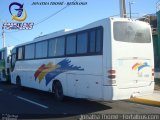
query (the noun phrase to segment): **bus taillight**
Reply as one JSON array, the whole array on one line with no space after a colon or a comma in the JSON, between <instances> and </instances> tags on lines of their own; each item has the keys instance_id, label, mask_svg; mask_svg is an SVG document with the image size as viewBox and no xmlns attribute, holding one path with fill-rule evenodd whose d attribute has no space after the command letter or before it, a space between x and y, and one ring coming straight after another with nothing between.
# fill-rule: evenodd
<instances>
[{"instance_id":1,"label":"bus taillight","mask_svg":"<svg viewBox=\"0 0 160 120\"><path fill-rule=\"evenodd\" d=\"M154 77L154 67L152 70L152 77Z\"/></svg>"},{"instance_id":2,"label":"bus taillight","mask_svg":"<svg viewBox=\"0 0 160 120\"><path fill-rule=\"evenodd\" d=\"M116 77L115 75L108 75L108 78L113 79L117 78Z\"/></svg>"},{"instance_id":3,"label":"bus taillight","mask_svg":"<svg viewBox=\"0 0 160 120\"><path fill-rule=\"evenodd\" d=\"M108 70L109 76L108 74L108 78L113 79L117 78L116 77L115 73L116 75L116 71L114 70Z\"/></svg>"},{"instance_id":4,"label":"bus taillight","mask_svg":"<svg viewBox=\"0 0 160 120\"><path fill-rule=\"evenodd\" d=\"M111 74L115 74L117 72L114 70L108 70L108 73Z\"/></svg>"}]
</instances>

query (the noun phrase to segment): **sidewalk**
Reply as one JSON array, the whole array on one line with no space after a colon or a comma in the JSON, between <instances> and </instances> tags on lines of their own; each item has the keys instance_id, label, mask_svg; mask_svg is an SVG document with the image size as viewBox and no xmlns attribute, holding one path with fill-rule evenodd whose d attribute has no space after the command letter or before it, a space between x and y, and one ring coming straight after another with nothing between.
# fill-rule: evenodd
<instances>
[{"instance_id":1,"label":"sidewalk","mask_svg":"<svg viewBox=\"0 0 160 120\"><path fill-rule=\"evenodd\" d=\"M160 108L160 91L155 90L153 94L149 95L136 98L133 98L129 99L129 101L139 103L150 105L155 106L159 106Z\"/></svg>"}]
</instances>

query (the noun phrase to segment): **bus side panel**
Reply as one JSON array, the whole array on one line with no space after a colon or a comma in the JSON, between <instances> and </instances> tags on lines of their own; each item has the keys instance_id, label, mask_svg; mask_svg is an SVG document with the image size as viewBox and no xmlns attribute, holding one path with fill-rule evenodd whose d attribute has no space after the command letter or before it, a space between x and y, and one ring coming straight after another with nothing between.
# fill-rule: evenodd
<instances>
[{"instance_id":1,"label":"bus side panel","mask_svg":"<svg viewBox=\"0 0 160 120\"><path fill-rule=\"evenodd\" d=\"M21 80L21 85L24 86L41 90L46 91L52 91L52 86L53 80L58 80L62 83L63 91L64 95L74 97L81 98L98 99L102 99L102 93L103 87L102 89L103 83L103 69L102 55L98 55L94 56L84 56L78 57L49 59L39 60L31 61L33 60L23 61L17 61L15 67L14 71L12 74L12 83L16 84L16 77L19 76ZM59 69L55 70L48 71L48 73L45 73L45 70L38 75L39 76L35 78L35 74L40 67L44 65L48 65L50 62L53 66L54 65L60 64L63 60L63 62L65 61L70 67L68 68L65 66L58 65ZM46 77L49 72L54 75L57 74L56 76L52 78L50 82L46 84Z\"/></svg>"},{"instance_id":2,"label":"bus side panel","mask_svg":"<svg viewBox=\"0 0 160 120\"><path fill-rule=\"evenodd\" d=\"M87 56L78 58L76 57L71 58L73 65L76 65L82 68L84 70L76 71L71 71L67 72L67 96L70 96L78 98L83 98L98 99L102 99L102 93L103 87L102 89L103 80L102 59L103 57L100 55L96 55L98 56Z\"/></svg>"},{"instance_id":3,"label":"bus side panel","mask_svg":"<svg viewBox=\"0 0 160 120\"><path fill-rule=\"evenodd\" d=\"M73 97L76 96L76 92L77 88L76 90L77 86L77 82L75 78L76 76L76 74L74 73L68 73L67 75L66 73L67 85L66 83L67 87L67 91L64 93L68 96L69 96Z\"/></svg>"},{"instance_id":4,"label":"bus side panel","mask_svg":"<svg viewBox=\"0 0 160 120\"><path fill-rule=\"evenodd\" d=\"M93 99L97 100L102 99L102 84L103 78L102 76L86 75L82 75L68 74L67 77L68 81L67 79L68 90L67 88L68 92L67 90L67 96L70 96L78 98L84 98Z\"/></svg>"}]
</instances>

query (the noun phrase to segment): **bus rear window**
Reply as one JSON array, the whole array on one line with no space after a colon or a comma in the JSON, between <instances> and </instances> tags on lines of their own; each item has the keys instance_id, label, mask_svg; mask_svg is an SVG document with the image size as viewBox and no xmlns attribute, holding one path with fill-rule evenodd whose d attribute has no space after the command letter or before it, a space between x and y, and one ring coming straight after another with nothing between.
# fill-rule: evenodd
<instances>
[{"instance_id":1,"label":"bus rear window","mask_svg":"<svg viewBox=\"0 0 160 120\"><path fill-rule=\"evenodd\" d=\"M149 43L151 42L151 38L150 29L146 24L146 26L143 24L136 23L130 22L115 22L113 25L113 29L114 39L117 41L125 42L138 43Z\"/></svg>"}]
</instances>

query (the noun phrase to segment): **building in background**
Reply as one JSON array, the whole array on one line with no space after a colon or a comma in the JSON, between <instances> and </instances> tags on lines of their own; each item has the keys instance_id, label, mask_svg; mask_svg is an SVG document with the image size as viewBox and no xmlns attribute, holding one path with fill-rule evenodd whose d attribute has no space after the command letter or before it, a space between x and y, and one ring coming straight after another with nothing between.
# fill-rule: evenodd
<instances>
[{"instance_id":1,"label":"building in background","mask_svg":"<svg viewBox=\"0 0 160 120\"><path fill-rule=\"evenodd\" d=\"M150 23L149 24L151 25L152 31L153 42L154 50L154 58L155 66L155 70L160 70L160 11L159 11L155 14L148 14L140 18L137 19L143 21Z\"/></svg>"}]
</instances>

